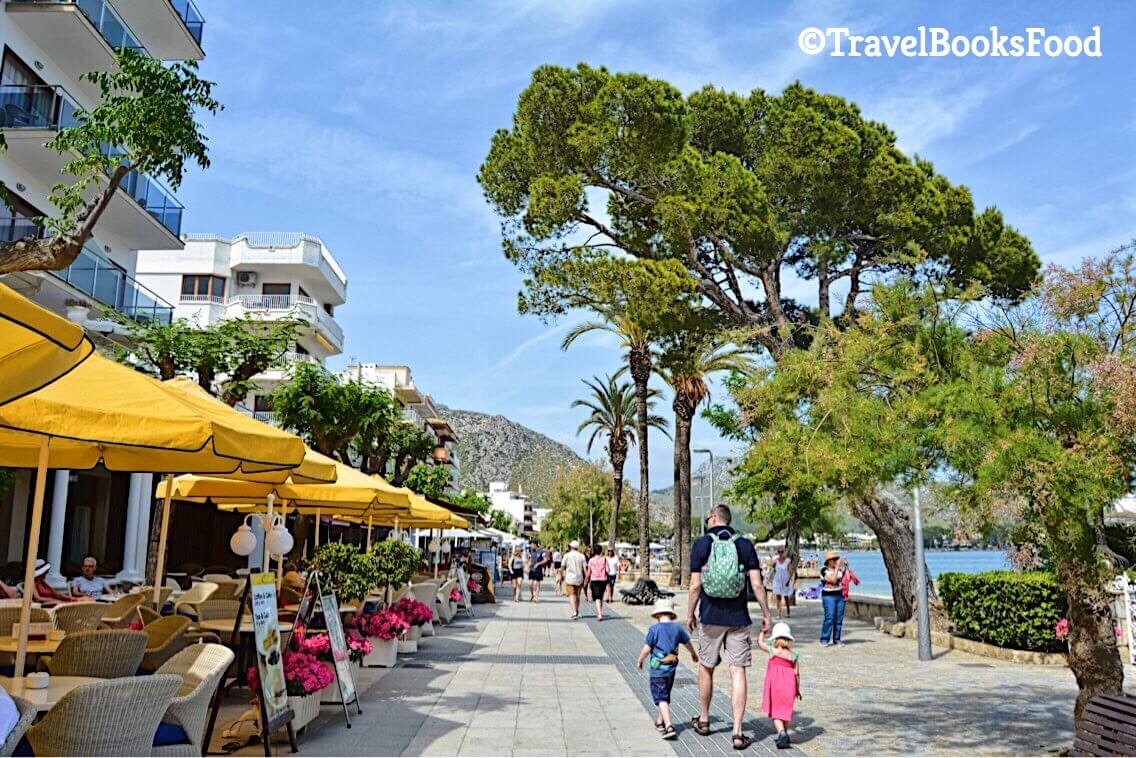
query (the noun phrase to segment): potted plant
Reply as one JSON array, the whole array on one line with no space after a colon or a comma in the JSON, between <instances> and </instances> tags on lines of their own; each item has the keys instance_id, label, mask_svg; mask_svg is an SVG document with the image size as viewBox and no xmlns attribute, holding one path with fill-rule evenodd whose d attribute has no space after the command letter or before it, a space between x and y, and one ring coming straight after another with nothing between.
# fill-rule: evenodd
<instances>
[{"instance_id":1,"label":"potted plant","mask_svg":"<svg viewBox=\"0 0 1136 758\"><path fill-rule=\"evenodd\" d=\"M316 657L301 650L284 652L283 663L288 703L294 714L293 727L298 730L303 728L319 714L320 700L319 692L334 683L335 676L331 668ZM247 676L250 688L256 696L260 697L259 671L255 665L248 669Z\"/></svg>"},{"instance_id":2,"label":"potted plant","mask_svg":"<svg viewBox=\"0 0 1136 758\"><path fill-rule=\"evenodd\" d=\"M422 627L433 620L433 610L426 604L412 597L404 597L393 606L392 610L402 616L410 627L405 639L399 644L399 652L410 653L417 652L418 644L421 634Z\"/></svg>"},{"instance_id":3,"label":"potted plant","mask_svg":"<svg viewBox=\"0 0 1136 758\"><path fill-rule=\"evenodd\" d=\"M401 615L388 608L380 611L364 615L358 625L359 632L369 638L372 644L372 652L365 655L362 662L364 666L394 667L397 661L398 639L409 631L410 626Z\"/></svg>"},{"instance_id":4,"label":"potted plant","mask_svg":"<svg viewBox=\"0 0 1136 758\"><path fill-rule=\"evenodd\" d=\"M373 646L371 642L357 630L353 629L348 629L344 631L348 649L349 659L353 667L357 669L361 667L367 655L373 653Z\"/></svg>"},{"instance_id":5,"label":"potted plant","mask_svg":"<svg viewBox=\"0 0 1136 758\"><path fill-rule=\"evenodd\" d=\"M336 588L340 606L353 605L362 606L367 596L379 583L381 576L377 561L372 554L361 552L354 546L337 543L328 543L318 548L311 563L311 567L330 579Z\"/></svg>"},{"instance_id":6,"label":"potted plant","mask_svg":"<svg viewBox=\"0 0 1136 758\"><path fill-rule=\"evenodd\" d=\"M378 586L397 588L407 583L420 563L420 555L417 548L399 540L388 539L375 543L372 547L370 553L375 562L378 576Z\"/></svg>"},{"instance_id":7,"label":"potted plant","mask_svg":"<svg viewBox=\"0 0 1136 758\"><path fill-rule=\"evenodd\" d=\"M67 319L73 323L82 324L88 320L91 306L89 302L79 299L67 299L65 302Z\"/></svg>"},{"instance_id":8,"label":"potted plant","mask_svg":"<svg viewBox=\"0 0 1136 758\"><path fill-rule=\"evenodd\" d=\"M462 601L462 595L461 591L457 586L451 589L448 599L449 607L449 616L451 619L456 615L458 603Z\"/></svg>"}]
</instances>

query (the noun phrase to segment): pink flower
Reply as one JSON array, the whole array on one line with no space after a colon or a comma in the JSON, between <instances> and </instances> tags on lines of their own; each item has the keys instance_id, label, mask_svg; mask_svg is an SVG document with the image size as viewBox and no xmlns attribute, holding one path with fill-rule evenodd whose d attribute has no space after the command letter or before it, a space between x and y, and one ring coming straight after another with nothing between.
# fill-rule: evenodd
<instances>
[{"instance_id":1,"label":"pink flower","mask_svg":"<svg viewBox=\"0 0 1136 758\"><path fill-rule=\"evenodd\" d=\"M472 579L467 579L467 587L471 593L475 593L481 590L481 586L477 582Z\"/></svg>"},{"instance_id":2,"label":"pink flower","mask_svg":"<svg viewBox=\"0 0 1136 758\"><path fill-rule=\"evenodd\" d=\"M317 634L306 638L301 642L300 651L309 655L320 657L324 657L329 655L331 649L329 636L325 634Z\"/></svg>"},{"instance_id":3,"label":"pink flower","mask_svg":"<svg viewBox=\"0 0 1136 758\"><path fill-rule=\"evenodd\" d=\"M1055 624L1055 637L1059 640L1065 640L1069 634L1070 626L1067 618L1062 618Z\"/></svg>"},{"instance_id":4,"label":"pink flower","mask_svg":"<svg viewBox=\"0 0 1136 758\"><path fill-rule=\"evenodd\" d=\"M334 673L329 666L310 655L300 652L287 652L283 657L286 689L288 696L303 696L317 692L329 686L334 680ZM247 672L249 686L253 693L259 695L260 691L259 673L257 666L251 666Z\"/></svg>"},{"instance_id":5,"label":"pink flower","mask_svg":"<svg viewBox=\"0 0 1136 758\"><path fill-rule=\"evenodd\" d=\"M384 641L390 641L402 636L408 631L410 626L400 614L390 609L386 609L365 616L359 628L362 633L368 636L377 638Z\"/></svg>"},{"instance_id":6,"label":"pink flower","mask_svg":"<svg viewBox=\"0 0 1136 758\"><path fill-rule=\"evenodd\" d=\"M453 602L460 602L462 599L462 595L460 590L456 587L451 590L449 597L449 600Z\"/></svg>"},{"instance_id":7,"label":"pink flower","mask_svg":"<svg viewBox=\"0 0 1136 758\"><path fill-rule=\"evenodd\" d=\"M393 606L392 610L402 616L410 626L422 626L433 620L434 616L433 610L426 604L412 597L407 597L400 600Z\"/></svg>"}]
</instances>

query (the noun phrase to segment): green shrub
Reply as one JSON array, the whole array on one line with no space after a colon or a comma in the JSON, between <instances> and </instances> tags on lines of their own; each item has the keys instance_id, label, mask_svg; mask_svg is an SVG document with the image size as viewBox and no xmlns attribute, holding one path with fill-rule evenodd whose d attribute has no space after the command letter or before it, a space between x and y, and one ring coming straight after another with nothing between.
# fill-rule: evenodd
<instances>
[{"instance_id":1,"label":"green shrub","mask_svg":"<svg viewBox=\"0 0 1136 758\"><path fill-rule=\"evenodd\" d=\"M408 582L411 577L420 564L421 556L417 548L399 540L388 539L376 543L372 546L370 556L375 561L376 567L377 586L385 586L390 585L396 588Z\"/></svg>"},{"instance_id":2,"label":"green shrub","mask_svg":"<svg viewBox=\"0 0 1136 758\"><path fill-rule=\"evenodd\" d=\"M371 555L359 551L355 546L337 543L326 543L317 549L310 564L312 569L319 571L335 585L340 601L362 599L374 588L378 586L379 572L377 563Z\"/></svg>"},{"instance_id":3,"label":"green shrub","mask_svg":"<svg viewBox=\"0 0 1136 758\"><path fill-rule=\"evenodd\" d=\"M1066 600L1054 576L1045 572L991 571L979 574L945 573L936 580L936 588L958 636L1007 648L1043 652L1059 652L1065 650L1065 644L1055 638L1055 624L1066 615Z\"/></svg>"}]
</instances>

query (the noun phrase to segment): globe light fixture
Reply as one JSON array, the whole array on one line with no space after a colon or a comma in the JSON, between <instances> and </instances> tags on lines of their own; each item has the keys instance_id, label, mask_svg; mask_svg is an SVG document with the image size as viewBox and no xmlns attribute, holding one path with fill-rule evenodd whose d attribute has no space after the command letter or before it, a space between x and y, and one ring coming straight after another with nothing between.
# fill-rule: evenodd
<instances>
[{"instance_id":1,"label":"globe light fixture","mask_svg":"<svg viewBox=\"0 0 1136 758\"><path fill-rule=\"evenodd\" d=\"M230 539L231 550L237 555L247 557L255 551L257 546L257 539L252 527L252 523L263 527L265 536L265 546L271 556L280 557L290 552L294 544L294 539L284 526L284 517L279 514L266 515L256 514L249 514Z\"/></svg>"}]
</instances>

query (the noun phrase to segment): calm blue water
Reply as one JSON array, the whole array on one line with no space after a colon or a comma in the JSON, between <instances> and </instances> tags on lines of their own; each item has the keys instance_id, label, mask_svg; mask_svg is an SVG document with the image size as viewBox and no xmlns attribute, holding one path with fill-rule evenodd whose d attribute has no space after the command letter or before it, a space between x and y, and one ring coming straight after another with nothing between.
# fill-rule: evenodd
<instances>
[{"instance_id":1,"label":"calm blue water","mask_svg":"<svg viewBox=\"0 0 1136 758\"><path fill-rule=\"evenodd\" d=\"M926 560L932 578L946 572L976 573L1009 568L1006 554L1002 551L970 550L968 551L926 551ZM853 592L867 594L890 596L891 590L881 553L877 551L847 551L843 553L848 559L851 567L861 582L859 587L853 586ZM817 553L810 551L802 551L802 557L817 557Z\"/></svg>"}]
</instances>

